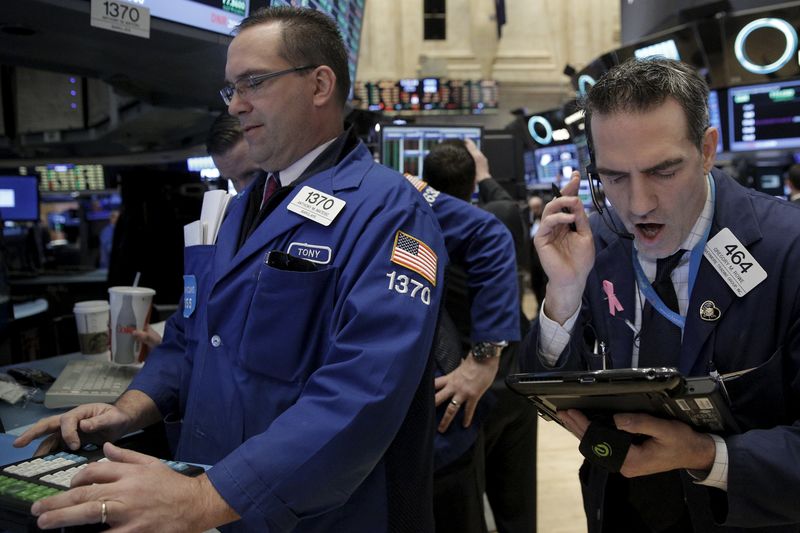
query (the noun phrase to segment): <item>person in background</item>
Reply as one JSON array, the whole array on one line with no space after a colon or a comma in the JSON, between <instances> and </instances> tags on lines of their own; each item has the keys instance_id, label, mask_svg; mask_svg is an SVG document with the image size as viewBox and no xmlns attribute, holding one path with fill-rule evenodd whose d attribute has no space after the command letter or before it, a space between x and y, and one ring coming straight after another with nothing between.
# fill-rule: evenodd
<instances>
[{"instance_id":1,"label":"person in background","mask_svg":"<svg viewBox=\"0 0 800 533\"><path fill-rule=\"evenodd\" d=\"M470 428L441 432L436 436L435 511L437 532L486 532L483 493L488 495L498 531L502 533L529 533L536 530L536 413L528 401L510 391L504 384L504 377L517 368L516 356L517 342L509 342L493 361L476 361L470 350L476 336L475 329L483 330L474 317L491 318L486 310L497 309L513 320L514 337L501 337L510 341L523 334L528 323L520 309L517 271L524 268L527 234L519 209L505 190L490 177L487 159L471 141L449 140L434 146L424 160L425 178L431 186L457 198L457 202L478 214L504 224L514 239L514 254L509 256L505 281L494 289L495 293L509 295L503 299L509 303L505 309L492 306L471 297L472 276L463 263L453 260L446 270L447 285L443 313L453 320L458 330L466 356L456 370L437 378L437 386L456 381L481 392L480 401ZM470 198L477 185L482 192L479 203L485 209L469 206ZM496 255L489 242L481 245L485 255ZM446 222L439 221L447 234ZM459 456L454 450L463 450Z\"/></svg>"},{"instance_id":2,"label":"person in background","mask_svg":"<svg viewBox=\"0 0 800 533\"><path fill-rule=\"evenodd\" d=\"M785 183L789 191L789 200L794 203L800 203L800 164L793 164L787 172L787 176L785 180Z\"/></svg>"},{"instance_id":3,"label":"person in background","mask_svg":"<svg viewBox=\"0 0 800 533\"><path fill-rule=\"evenodd\" d=\"M264 174L264 172L255 161L250 158L248 144L245 140L243 130L238 118L230 114L227 110L220 113L215 119L210 127L206 141L206 148L222 178L231 180L236 191L241 193L251 183Z\"/></svg>"},{"instance_id":4,"label":"person in background","mask_svg":"<svg viewBox=\"0 0 800 533\"><path fill-rule=\"evenodd\" d=\"M350 88L346 50L336 25L326 14L307 8L273 7L256 11L242 22L228 49L222 98L241 123L251 159L269 174L251 183L232 199L215 244L185 248L185 292L196 296L167 322L163 342L153 351L127 391L113 405L89 404L39 422L15 441L19 447L40 436L50 435L45 445L62 440L74 451L85 441L106 442L165 418L182 420L177 460L212 465L204 475L190 479L175 473L155 459L105 442L104 453L112 462L91 464L72 479L72 490L33 503L32 511L42 529L103 521L115 529L135 531L204 530L226 524L224 531L433 531L432 498L433 368L430 355L439 310L447 252L431 209L401 175L374 162L368 149L343 127L343 109Z\"/></svg>"},{"instance_id":5,"label":"person in background","mask_svg":"<svg viewBox=\"0 0 800 533\"><path fill-rule=\"evenodd\" d=\"M206 148L214 163L223 178L231 180L237 192L244 191L247 186L260 177L264 175L264 171L249 157L249 148L243 134L239 119L231 115L226 110L217 115L210 128L206 141ZM146 353L161 343L162 339L158 332L154 330L148 325L144 330L136 330L132 334L137 341L142 342L146 345Z\"/></svg>"},{"instance_id":6,"label":"person in background","mask_svg":"<svg viewBox=\"0 0 800 533\"><path fill-rule=\"evenodd\" d=\"M548 203L534 242L549 279L543 308L525 343L525 363L533 370L583 370L588 368L675 367L685 376L708 376L721 381L740 432L701 433L683 422L639 413L616 413L610 421L590 420L578 409L559 412L560 421L589 448L602 442L602 435L637 436L615 466L586 461L579 472L589 532L784 532L800 530L800 463L797 459L800 446L800 292L800 211L786 202L743 187L713 165L719 132L709 124L707 83L691 65L663 58L629 61L608 71L589 91L583 105L594 169L614 210L588 218L578 194L580 175L576 171L560 197ZM593 346L605 346L605 350L594 355Z\"/></svg>"},{"instance_id":7,"label":"person in background","mask_svg":"<svg viewBox=\"0 0 800 533\"><path fill-rule=\"evenodd\" d=\"M112 210L109 214L109 219L108 223L101 231L99 236L100 246L99 268L108 268L113 244L114 231L119 215L119 210Z\"/></svg>"}]
</instances>

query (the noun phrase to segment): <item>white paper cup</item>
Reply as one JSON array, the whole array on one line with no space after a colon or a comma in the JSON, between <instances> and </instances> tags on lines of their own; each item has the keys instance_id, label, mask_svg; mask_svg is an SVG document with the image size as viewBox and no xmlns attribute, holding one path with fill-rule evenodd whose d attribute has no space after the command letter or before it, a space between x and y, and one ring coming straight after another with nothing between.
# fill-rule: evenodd
<instances>
[{"instance_id":1,"label":"white paper cup","mask_svg":"<svg viewBox=\"0 0 800 533\"><path fill-rule=\"evenodd\" d=\"M111 361L120 364L133 364L141 361L144 351L144 344L137 341L132 334L134 330L143 330L149 322L151 310L152 299L155 294L153 289L142 287L132 287L119 286L109 288L109 295L111 319Z\"/></svg>"},{"instance_id":2,"label":"white paper cup","mask_svg":"<svg viewBox=\"0 0 800 533\"><path fill-rule=\"evenodd\" d=\"M109 306L108 302L100 300L91 301L77 302L74 307L73 311L75 315L81 353L85 355L101 354L109 349Z\"/></svg>"}]
</instances>

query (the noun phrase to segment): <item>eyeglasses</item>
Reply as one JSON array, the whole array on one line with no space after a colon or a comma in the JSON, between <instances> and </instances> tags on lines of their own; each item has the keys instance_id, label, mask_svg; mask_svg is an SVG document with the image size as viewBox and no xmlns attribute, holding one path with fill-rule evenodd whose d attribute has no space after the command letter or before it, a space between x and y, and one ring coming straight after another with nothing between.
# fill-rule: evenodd
<instances>
[{"instance_id":1,"label":"eyeglasses","mask_svg":"<svg viewBox=\"0 0 800 533\"><path fill-rule=\"evenodd\" d=\"M307 65L305 66L290 68L285 70L263 74L255 75L249 75L224 86L219 92L225 104L230 105L235 93L242 98L247 97L248 93L265 81L288 74L305 70L315 68L319 65Z\"/></svg>"}]
</instances>

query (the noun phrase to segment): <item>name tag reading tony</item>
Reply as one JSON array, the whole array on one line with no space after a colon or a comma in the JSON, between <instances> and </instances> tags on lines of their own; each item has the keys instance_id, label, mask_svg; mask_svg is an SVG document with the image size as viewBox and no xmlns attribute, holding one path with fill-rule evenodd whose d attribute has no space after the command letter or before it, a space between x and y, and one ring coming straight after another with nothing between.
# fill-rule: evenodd
<instances>
[{"instance_id":1,"label":"name tag reading tony","mask_svg":"<svg viewBox=\"0 0 800 533\"><path fill-rule=\"evenodd\" d=\"M288 210L320 224L326 227L330 225L344 207L346 202L331 195L322 192L308 186L304 186L294 198L288 206Z\"/></svg>"},{"instance_id":2,"label":"name tag reading tony","mask_svg":"<svg viewBox=\"0 0 800 533\"><path fill-rule=\"evenodd\" d=\"M706 244L704 255L738 297L742 297L759 284L767 277L767 273L728 228L724 228Z\"/></svg>"}]
</instances>

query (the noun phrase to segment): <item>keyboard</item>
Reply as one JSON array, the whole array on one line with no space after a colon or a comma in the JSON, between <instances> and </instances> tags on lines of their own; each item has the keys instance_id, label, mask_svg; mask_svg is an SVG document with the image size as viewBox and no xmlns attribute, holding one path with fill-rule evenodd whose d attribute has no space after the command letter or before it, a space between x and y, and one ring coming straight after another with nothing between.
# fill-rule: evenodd
<instances>
[{"instance_id":1,"label":"keyboard","mask_svg":"<svg viewBox=\"0 0 800 533\"><path fill-rule=\"evenodd\" d=\"M40 457L23 460L0 467L0 529L14 531L39 531L35 524L36 518L30 514L30 507L37 500L54 495L69 489L72 478L91 463L109 461L103 456L102 449L90 444L76 452L63 451ZM162 460L165 464L178 473L193 477L203 473L203 468L182 462Z\"/></svg>"},{"instance_id":2,"label":"keyboard","mask_svg":"<svg viewBox=\"0 0 800 533\"><path fill-rule=\"evenodd\" d=\"M126 389L140 368L133 366L118 365L107 361L89 360L70 361L45 394L44 405L49 408L59 408L76 406L81 404L98 402L109 403L115 401Z\"/></svg>"}]
</instances>

